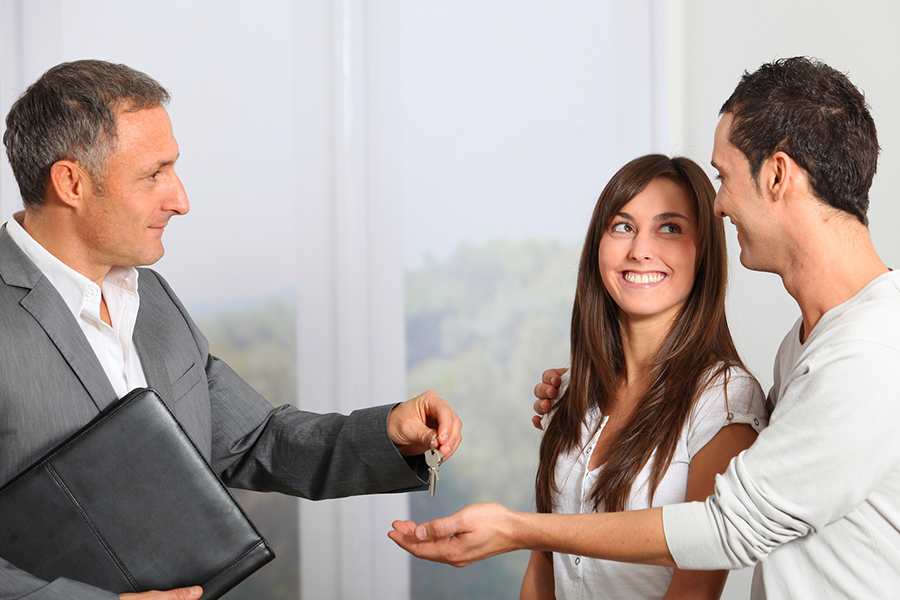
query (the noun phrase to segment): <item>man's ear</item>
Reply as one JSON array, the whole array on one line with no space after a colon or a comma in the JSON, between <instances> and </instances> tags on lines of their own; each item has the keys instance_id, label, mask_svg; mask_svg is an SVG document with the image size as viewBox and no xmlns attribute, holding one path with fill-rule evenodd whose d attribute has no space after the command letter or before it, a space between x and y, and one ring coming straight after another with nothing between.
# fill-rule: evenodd
<instances>
[{"instance_id":1,"label":"man's ear","mask_svg":"<svg viewBox=\"0 0 900 600\"><path fill-rule=\"evenodd\" d=\"M798 172L799 168L793 159L786 153L782 151L777 151L766 161L768 174L767 179L764 183L766 194L773 201L777 201L784 200L787 195L792 191L792 186L796 185L795 177Z\"/></svg>"},{"instance_id":2,"label":"man's ear","mask_svg":"<svg viewBox=\"0 0 900 600\"><path fill-rule=\"evenodd\" d=\"M64 159L54 163L50 168L47 192L55 196L61 203L76 209L80 208L84 201L86 193L90 184L86 171L76 162Z\"/></svg>"}]
</instances>

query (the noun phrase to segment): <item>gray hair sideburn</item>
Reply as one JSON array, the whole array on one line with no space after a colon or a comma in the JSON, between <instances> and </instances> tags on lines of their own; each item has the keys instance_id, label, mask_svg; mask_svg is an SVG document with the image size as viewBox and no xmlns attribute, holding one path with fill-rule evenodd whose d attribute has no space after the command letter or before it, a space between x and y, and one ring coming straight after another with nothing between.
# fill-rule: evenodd
<instances>
[{"instance_id":1,"label":"gray hair sideburn","mask_svg":"<svg viewBox=\"0 0 900 600\"><path fill-rule=\"evenodd\" d=\"M13 105L7 116L3 142L25 206L35 207L42 204L52 164L60 160L74 160L86 170L96 185L102 186L106 160L114 149L117 138L116 115L118 110L136 111L166 104L170 100L169 92L151 77L126 65L97 60L81 60L55 65L33 83Z\"/></svg>"}]
</instances>

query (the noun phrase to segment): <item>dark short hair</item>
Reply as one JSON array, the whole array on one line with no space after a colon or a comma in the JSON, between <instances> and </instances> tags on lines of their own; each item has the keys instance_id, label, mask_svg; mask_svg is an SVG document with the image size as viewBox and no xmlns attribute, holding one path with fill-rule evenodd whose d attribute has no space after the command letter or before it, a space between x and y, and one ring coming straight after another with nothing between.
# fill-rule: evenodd
<instances>
[{"instance_id":1,"label":"dark short hair","mask_svg":"<svg viewBox=\"0 0 900 600\"><path fill-rule=\"evenodd\" d=\"M876 170L879 150L875 125L863 95L844 74L817 60L805 57L791 57L764 64L753 73L745 72L735 90L721 108L720 114L731 113L734 117L729 139L748 159L754 180L758 175L762 162L778 151L784 151L807 172L814 192L818 198L834 208L852 214L864 224L868 223L869 190Z\"/></svg>"},{"instance_id":2,"label":"dark short hair","mask_svg":"<svg viewBox=\"0 0 900 600\"><path fill-rule=\"evenodd\" d=\"M135 111L165 104L169 99L169 93L152 78L125 65L96 60L82 60L60 64L50 69L31 85L13 105L6 118L7 128L3 136L3 142L24 203L35 207L43 202L51 166L61 159L75 160L82 165L98 185L102 183L106 160L116 144L116 114L120 109Z\"/></svg>"}]
</instances>

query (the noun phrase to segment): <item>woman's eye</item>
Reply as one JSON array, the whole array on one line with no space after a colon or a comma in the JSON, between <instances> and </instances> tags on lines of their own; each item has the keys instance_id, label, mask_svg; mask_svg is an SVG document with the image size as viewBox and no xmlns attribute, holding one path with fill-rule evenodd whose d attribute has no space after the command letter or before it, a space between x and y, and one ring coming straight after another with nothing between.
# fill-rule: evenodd
<instances>
[{"instance_id":1,"label":"woman's eye","mask_svg":"<svg viewBox=\"0 0 900 600\"><path fill-rule=\"evenodd\" d=\"M672 223L667 223L660 226L660 231L664 233L677 234L682 232L681 228L678 224Z\"/></svg>"},{"instance_id":2,"label":"woman's eye","mask_svg":"<svg viewBox=\"0 0 900 600\"><path fill-rule=\"evenodd\" d=\"M628 223L623 222L619 222L612 226L611 231L615 233L629 233L633 231L632 226Z\"/></svg>"}]
</instances>

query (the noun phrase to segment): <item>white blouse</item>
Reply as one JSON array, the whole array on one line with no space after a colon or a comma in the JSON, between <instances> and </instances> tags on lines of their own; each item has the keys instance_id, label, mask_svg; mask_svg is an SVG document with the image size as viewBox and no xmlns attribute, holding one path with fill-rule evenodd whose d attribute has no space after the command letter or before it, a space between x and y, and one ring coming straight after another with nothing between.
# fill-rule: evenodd
<instances>
[{"instance_id":1,"label":"white blouse","mask_svg":"<svg viewBox=\"0 0 900 600\"><path fill-rule=\"evenodd\" d=\"M681 433L671 463L655 491L652 502L648 502L648 483L654 458L650 459L637 476L626 504L626 510L637 510L685 501L690 461L724 426L741 423L751 425L758 433L768 424L764 393L755 378L744 370L731 369L727 379L727 403L725 395L722 375L710 383L697 400ZM609 599L658 599L665 596L674 570L667 567L632 564L554 553L553 565L556 600ZM594 512L591 495L603 465L589 471L588 466L592 452L603 431L608 418L594 407L587 415L582 427L580 448L559 456L555 471L558 494L554 494L553 511L562 514L572 514ZM568 380L565 376L559 393L565 389ZM544 417L546 426L551 415Z\"/></svg>"}]
</instances>

